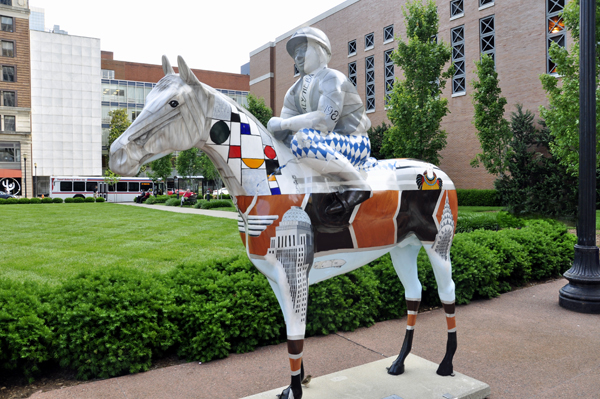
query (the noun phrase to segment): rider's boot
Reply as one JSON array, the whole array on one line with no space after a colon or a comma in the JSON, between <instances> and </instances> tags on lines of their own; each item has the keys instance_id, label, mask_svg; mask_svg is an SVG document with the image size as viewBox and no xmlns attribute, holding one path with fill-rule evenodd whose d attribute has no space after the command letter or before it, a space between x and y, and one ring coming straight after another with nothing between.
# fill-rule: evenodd
<instances>
[{"instance_id":1,"label":"rider's boot","mask_svg":"<svg viewBox=\"0 0 600 399\"><path fill-rule=\"evenodd\" d=\"M355 206L365 201L371 197L371 191L346 190L348 191L334 193L337 200L326 208L326 214L331 215L349 213L353 210Z\"/></svg>"}]
</instances>

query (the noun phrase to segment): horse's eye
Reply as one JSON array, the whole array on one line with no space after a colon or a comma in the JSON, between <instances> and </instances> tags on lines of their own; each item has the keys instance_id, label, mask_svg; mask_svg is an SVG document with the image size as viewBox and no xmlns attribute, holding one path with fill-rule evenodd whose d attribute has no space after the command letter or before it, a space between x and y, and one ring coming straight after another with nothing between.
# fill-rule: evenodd
<instances>
[{"instance_id":1,"label":"horse's eye","mask_svg":"<svg viewBox=\"0 0 600 399\"><path fill-rule=\"evenodd\" d=\"M169 102L169 104L172 108L176 108L179 104L178 101L174 100L173 100Z\"/></svg>"}]
</instances>

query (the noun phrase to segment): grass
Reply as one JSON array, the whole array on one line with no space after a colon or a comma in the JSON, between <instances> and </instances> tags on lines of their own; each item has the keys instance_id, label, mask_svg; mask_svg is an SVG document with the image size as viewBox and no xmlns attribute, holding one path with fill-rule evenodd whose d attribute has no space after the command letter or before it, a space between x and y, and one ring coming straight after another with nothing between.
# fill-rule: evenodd
<instances>
[{"instance_id":1,"label":"grass","mask_svg":"<svg viewBox=\"0 0 600 399\"><path fill-rule=\"evenodd\" d=\"M491 212L497 212L503 210L504 208L500 206L501 207L495 207L475 206L459 206L458 211L459 209L459 213L470 213Z\"/></svg>"},{"instance_id":2,"label":"grass","mask_svg":"<svg viewBox=\"0 0 600 399\"><path fill-rule=\"evenodd\" d=\"M237 230L237 221L200 215L181 214L106 203L86 204L45 204L0 206L0 217L5 223L0 239L0 277L22 280L35 280L57 282L76 274L83 270L117 267L134 269L140 272L166 272L178 264L193 261L205 260L246 253Z\"/></svg>"}]
</instances>

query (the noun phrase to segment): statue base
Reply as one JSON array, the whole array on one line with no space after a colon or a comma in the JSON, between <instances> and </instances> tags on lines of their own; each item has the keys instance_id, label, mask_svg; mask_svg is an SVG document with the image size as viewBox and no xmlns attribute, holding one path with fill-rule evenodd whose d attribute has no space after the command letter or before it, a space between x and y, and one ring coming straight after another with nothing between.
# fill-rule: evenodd
<instances>
[{"instance_id":1,"label":"statue base","mask_svg":"<svg viewBox=\"0 0 600 399\"><path fill-rule=\"evenodd\" d=\"M411 354L405 359L406 370L404 374L397 376L389 375L386 370L393 362L396 356L323 376L313 377L308 388L304 387L303 392L303 399L326 399L348 397L359 397L363 399L410 399L414 398L425 399L483 399L491 394L489 385L459 373L455 371L455 376L442 377L436 374L438 365L434 363ZM248 397L243 399L274 399L285 387L279 388ZM309 375L311 370L306 370Z\"/></svg>"}]
</instances>

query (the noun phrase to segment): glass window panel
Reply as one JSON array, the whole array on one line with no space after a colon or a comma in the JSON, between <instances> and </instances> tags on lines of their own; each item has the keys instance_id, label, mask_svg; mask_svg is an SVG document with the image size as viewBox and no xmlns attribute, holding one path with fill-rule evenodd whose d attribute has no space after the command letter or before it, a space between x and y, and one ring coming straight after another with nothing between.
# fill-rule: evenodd
<instances>
[{"instance_id":1,"label":"glass window panel","mask_svg":"<svg viewBox=\"0 0 600 399\"><path fill-rule=\"evenodd\" d=\"M73 191L76 192L85 192L85 182L81 182L75 181L77 182L73 182Z\"/></svg>"},{"instance_id":2,"label":"glass window panel","mask_svg":"<svg viewBox=\"0 0 600 399\"><path fill-rule=\"evenodd\" d=\"M113 192L115 191L115 187L114 184L108 184L108 190L109 192Z\"/></svg>"},{"instance_id":3,"label":"glass window panel","mask_svg":"<svg viewBox=\"0 0 600 399\"><path fill-rule=\"evenodd\" d=\"M373 47L374 45L374 33L370 33L370 34L365 35L365 49L369 49Z\"/></svg>"},{"instance_id":4,"label":"glass window panel","mask_svg":"<svg viewBox=\"0 0 600 399\"><path fill-rule=\"evenodd\" d=\"M140 186L138 182L130 182L129 185L129 191L132 192L139 192L140 190Z\"/></svg>"},{"instance_id":5,"label":"glass window panel","mask_svg":"<svg viewBox=\"0 0 600 399\"><path fill-rule=\"evenodd\" d=\"M554 13L559 12L563 10L565 5L565 0L547 0L547 7L548 13Z\"/></svg>"},{"instance_id":6,"label":"glass window panel","mask_svg":"<svg viewBox=\"0 0 600 399\"><path fill-rule=\"evenodd\" d=\"M94 188L99 184L95 182L86 182L86 190L84 191L93 192L94 190Z\"/></svg>"},{"instance_id":7,"label":"glass window panel","mask_svg":"<svg viewBox=\"0 0 600 399\"><path fill-rule=\"evenodd\" d=\"M463 5L463 0L452 0L450 3L451 13L451 17L459 16L459 15L463 14L464 10Z\"/></svg>"},{"instance_id":8,"label":"glass window panel","mask_svg":"<svg viewBox=\"0 0 600 399\"><path fill-rule=\"evenodd\" d=\"M14 42L2 41L2 56L9 57L14 57Z\"/></svg>"},{"instance_id":9,"label":"glass window panel","mask_svg":"<svg viewBox=\"0 0 600 399\"><path fill-rule=\"evenodd\" d=\"M394 29L393 25L391 25L384 28L384 42L390 41L393 40L394 36Z\"/></svg>"},{"instance_id":10,"label":"glass window panel","mask_svg":"<svg viewBox=\"0 0 600 399\"><path fill-rule=\"evenodd\" d=\"M12 82L16 81L15 80L15 68L11 66L4 66L3 65L2 70L3 81Z\"/></svg>"},{"instance_id":11,"label":"glass window panel","mask_svg":"<svg viewBox=\"0 0 600 399\"><path fill-rule=\"evenodd\" d=\"M13 19L12 17L8 17L2 16L1 19L1 30L4 31L9 32L13 32Z\"/></svg>"},{"instance_id":12,"label":"glass window panel","mask_svg":"<svg viewBox=\"0 0 600 399\"><path fill-rule=\"evenodd\" d=\"M553 16L548 19L548 31L550 34L559 33L565 30L565 26L564 22L561 16Z\"/></svg>"},{"instance_id":13,"label":"glass window panel","mask_svg":"<svg viewBox=\"0 0 600 399\"><path fill-rule=\"evenodd\" d=\"M13 132L16 131L16 120L15 116L4 116L4 131L9 131Z\"/></svg>"},{"instance_id":14,"label":"glass window panel","mask_svg":"<svg viewBox=\"0 0 600 399\"><path fill-rule=\"evenodd\" d=\"M3 92L3 101L2 105L8 107L14 107L16 106L15 101L15 92L12 92L7 91Z\"/></svg>"},{"instance_id":15,"label":"glass window panel","mask_svg":"<svg viewBox=\"0 0 600 399\"><path fill-rule=\"evenodd\" d=\"M127 192L128 186L127 182L117 182L117 191L122 192Z\"/></svg>"},{"instance_id":16,"label":"glass window panel","mask_svg":"<svg viewBox=\"0 0 600 399\"><path fill-rule=\"evenodd\" d=\"M353 41L348 42L348 55L352 55L356 53L356 40L351 40Z\"/></svg>"},{"instance_id":17,"label":"glass window panel","mask_svg":"<svg viewBox=\"0 0 600 399\"><path fill-rule=\"evenodd\" d=\"M63 192L72 192L73 190L73 183L69 181L70 182L61 181L60 184L60 191Z\"/></svg>"}]
</instances>

